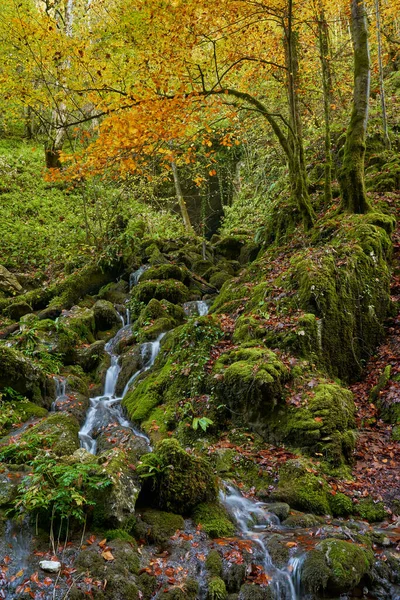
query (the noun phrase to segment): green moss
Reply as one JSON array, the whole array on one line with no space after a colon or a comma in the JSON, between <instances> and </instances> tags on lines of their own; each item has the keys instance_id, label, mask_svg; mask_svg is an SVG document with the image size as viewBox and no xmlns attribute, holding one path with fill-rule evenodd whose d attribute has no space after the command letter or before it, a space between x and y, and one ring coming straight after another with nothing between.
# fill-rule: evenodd
<instances>
[{"instance_id":1,"label":"green moss","mask_svg":"<svg viewBox=\"0 0 400 600\"><path fill-rule=\"evenodd\" d=\"M330 507L328 499L328 487L324 481L313 474L311 466L306 461L298 459L293 459L288 461L281 468L279 472L280 479L277 489L273 491L273 498L287 502L290 506L317 514L330 514Z\"/></svg>"},{"instance_id":2,"label":"green moss","mask_svg":"<svg viewBox=\"0 0 400 600\"><path fill-rule=\"evenodd\" d=\"M105 536L108 541L117 540L128 542L134 547L136 547L136 542L134 538L126 531L121 529L116 529L114 530L109 530L105 532Z\"/></svg>"},{"instance_id":3,"label":"green moss","mask_svg":"<svg viewBox=\"0 0 400 600\"><path fill-rule=\"evenodd\" d=\"M143 457L140 473L152 475L144 480L144 493L148 501L159 508L179 514L187 514L202 502L215 500L217 491L216 483L208 463L202 459L188 453L181 447L176 439L165 439L158 444L154 452Z\"/></svg>"},{"instance_id":4,"label":"green moss","mask_svg":"<svg viewBox=\"0 0 400 600\"><path fill-rule=\"evenodd\" d=\"M182 516L167 512L147 509L140 513L140 519L145 526L143 529L144 537L151 543L165 545L176 532L178 530L184 530L184 521Z\"/></svg>"},{"instance_id":5,"label":"green moss","mask_svg":"<svg viewBox=\"0 0 400 600\"><path fill-rule=\"evenodd\" d=\"M170 264L162 264L150 268L141 275L140 282L151 280L177 280L182 282L186 282L188 278L188 274L186 270L176 265Z\"/></svg>"},{"instance_id":6,"label":"green moss","mask_svg":"<svg viewBox=\"0 0 400 600\"><path fill-rule=\"evenodd\" d=\"M215 503L202 503L197 506L193 514L193 519L196 524L200 524L202 528L210 537L215 538L230 537L234 535L235 531L235 527L230 519L226 510L222 505Z\"/></svg>"},{"instance_id":7,"label":"green moss","mask_svg":"<svg viewBox=\"0 0 400 600\"><path fill-rule=\"evenodd\" d=\"M172 588L165 594L162 596L167 600L196 600L199 589L198 582L191 578L187 578L183 586L176 587Z\"/></svg>"},{"instance_id":8,"label":"green moss","mask_svg":"<svg viewBox=\"0 0 400 600\"><path fill-rule=\"evenodd\" d=\"M356 513L362 518L370 522L377 522L385 520L387 516L384 506L383 502L374 502L371 498L361 499L355 508Z\"/></svg>"},{"instance_id":9,"label":"green moss","mask_svg":"<svg viewBox=\"0 0 400 600\"><path fill-rule=\"evenodd\" d=\"M383 323L390 307L388 258L390 258L391 242L387 232L379 226L368 222L368 218L361 215L354 215L343 219L340 226L336 221L335 231L331 246L325 245L322 251L316 249L293 258L290 277L293 283L297 305L310 313L314 313L321 321L321 347L320 358L331 373L347 380L355 380L361 372L364 360L370 356L383 335Z\"/></svg>"},{"instance_id":10,"label":"green moss","mask_svg":"<svg viewBox=\"0 0 400 600\"><path fill-rule=\"evenodd\" d=\"M309 528L317 526L321 524L321 519L320 519L314 515L310 514L301 513L295 512L294 514L290 514L283 522L282 524L286 527L295 529L300 528Z\"/></svg>"},{"instance_id":11,"label":"green moss","mask_svg":"<svg viewBox=\"0 0 400 600\"><path fill-rule=\"evenodd\" d=\"M79 307L77 306L70 311L68 315L61 320L64 330L68 330L74 332L78 335L79 339L91 343L95 341L94 335L95 331L95 324L94 313L92 309Z\"/></svg>"},{"instance_id":12,"label":"green moss","mask_svg":"<svg viewBox=\"0 0 400 600\"><path fill-rule=\"evenodd\" d=\"M302 580L307 589L314 592L329 589L329 592L339 594L348 592L358 585L364 575L366 575L371 567L374 559L373 554L370 550L357 546L356 544L334 539L327 539L317 545L316 549L308 553L302 568Z\"/></svg>"},{"instance_id":13,"label":"green moss","mask_svg":"<svg viewBox=\"0 0 400 600\"><path fill-rule=\"evenodd\" d=\"M232 275L224 271L221 271L214 273L210 278L209 282L211 286L216 288L217 289L221 289L225 282L231 279Z\"/></svg>"},{"instance_id":14,"label":"green moss","mask_svg":"<svg viewBox=\"0 0 400 600\"><path fill-rule=\"evenodd\" d=\"M182 304L189 299L189 290L182 282L171 279L164 280L150 280L141 282L134 288L133 297L141 302L148 303L153 298L160 300L167 300L175 304Z\"/></svg>"},{"instance_id":15,"label":"green moss","mask_svg":"<svg viewBox=\"0 0 400 600\"><path fill-rule=\"evenodd\" d=\"M143 595L143 600L151 600L156 592L158 585L156 577L148 574L144 572L144 573L140 574L137 580L139 590L140 590Z\"/></svg>"},{"instance_id":16,"label":"green moss","mask_svg":"<svg viewBox=\"0 0 400 600\"><path fill-rule=\"evenodd\" d=\"M392 434L392 439L395 441L400 442L400 425L393 427Z\"/></svg>"},{"instance_id":17,"label":"green moss","mask_svg":"<svg viewBox=\"0 0 400 600\"><path fill-rule=\"evenodd\" d=\"M283 568L288 564L290 554L289 549L286 544L286 540L284 537L277 534L274 534L268 537L266 544L267 549L271 557L273 564L279 568Z\"/></svg>"},{"instance_id":18,"label":"green moss","mask_svg":"<svg viewBox=\"0 0 400 600\"><path fill-rule=\"evenodd\" d=\"M93 307L93 311L95 326L96 331L105 331L113 328L117 326L121 326L121 320L119 316L112 303L106 300L98 300Z\"/></svg>"},{"instance_id":19,"label":"green moss","mask_svg":"<svg viewBox=\"0 0 400 600\"><path fill-rule=\"evenodd\" d=\"M354 507L353 503L351 499L345 495L339 492L329 498L329 502L331 510L333 516L344 517L350 515L354 513Z\"/></svg>"},{"instance_id":20,"label":"green moss","mask_svg":"<svg viewBox=\"0 0 400 600\"><path fill-rule=\"evenodd\" d=\"M226 600L228 595L224 581L219 577L211 577L208 582L208 589L207 600Z\"/></svg>"},{"instance_id":21,"label":"green moss","mask_svg":"<svg viewBox=\"0 0 400 600\"><path fill-rule=\"evenodd\" d=\"M208 573L211 577L220 577L222 574L223 563L220 555L217 550L211 550L207 556L205 565Z\"/></svg>"},{"instance_id":22,"label":"green moss","mask_svg":"<svg viewBox=\"0 0 400 600\"><path fill-rule=\"evenodd\" d=\"M11 387L16 391L38 404L44 404L48 396L52 395L54 391L54 383L47 378L44 371L36 364L21 353L13 349L6 346L0 346L0 388Z\"/></svg>"},{"instance_id":23,"label":"green moss","mask_svg":"<svg viewBox=\"0 0 400 600\"><path fill-rule=\"evenodd\" d=\"M269 587L259 586L255 584L249 584L245 583L240 589L239 599L244 600L273 600L274 597L273 592Z\"/></svg>"}]
</instances>

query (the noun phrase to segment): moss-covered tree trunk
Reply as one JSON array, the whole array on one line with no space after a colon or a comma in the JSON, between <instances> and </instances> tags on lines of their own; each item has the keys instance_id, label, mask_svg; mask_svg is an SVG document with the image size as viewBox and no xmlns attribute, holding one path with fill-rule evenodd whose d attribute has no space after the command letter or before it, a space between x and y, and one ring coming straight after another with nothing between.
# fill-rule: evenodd
<instances>
[{"instance_id":1,"label":"moss-covered tree trunk","mask_svg":"<svg viewBox=\"0 0 400 600\"><path fill-rule=\"evenodd\" d=\"M332 172L333 164L331 148L331 116L332 94L332 76L330 64L330 54L328 26L321 1L319 7L318 24L319 42L323 89L324 114L325 130L325 163L324 192L325 202L328 206L332 200Z\"/></svg>"},{"instance_id":2,"label":"moss-covered tree trunk","mask_svg":"<svg viewBox=\"0 0 400 600\"><path fill-rule=\"evenodd\" d=\"M354 84L352 113L347 132L342 166L339 176L342 198L342 206L344 210L353 213L366 213L370 208L365 188L364 169L366 142L366 135L368 119L368 109L370 90L370 63L367 22L365 7L363 0L351 0L351 29L354 52Z\"/></svg>"},{"instance_id":3,"label":"moss-covered tree trunk","mask_svg":"<svg viewBox=\"0 0 400 600\"><path fill-rule=\"evenodd\" d=\"M299 83L298 40L298 35L293 29L292 17L293 5L291 0L289 0L287 24L284 25L284 39L286 63L287 83L287 89L289 109L289 119L288 146L291 152L287 153L288 158L292 200L297 205L302 217L303 222L306 228L312 227L315 215L311 205L308 190L301 120L298 95Z\"/></svg>"}]
</instances>

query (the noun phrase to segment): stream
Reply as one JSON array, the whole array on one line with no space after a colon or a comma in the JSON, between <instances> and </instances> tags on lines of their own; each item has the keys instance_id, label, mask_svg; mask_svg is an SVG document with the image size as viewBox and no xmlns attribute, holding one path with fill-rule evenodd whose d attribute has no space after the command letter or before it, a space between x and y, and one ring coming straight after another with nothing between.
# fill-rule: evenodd
<instances>
[{"instance_id":1,"label":"stream","mask_svg":"<svg viewBox=\"0 0 400 600\"><path fill-rule=\"evenodd\" d=\"M248 574L253 568L260 574L275 600L302 600L307 597L302 591L300 576L306 550L298 540L304 531L293 531L282 525L278 517L268 510L268 505L245 496L229 483L224 482L219 495L221 504L226 508L236 526L237 537L227 540L222 553L224 557L234 552L235 544L246 543L251 561L245 566ZM126 384L121 396L116 395L118 379L121 369L116 349L120 341L131 328L129 310L125 310L124 315L119 312L122 325L113 338L106 343L105 350L111 360L105 376L103 395L90 398L90 405L79 433L81 447L95 455L97 451L97 437L110 423L116 423L125 428L129 428L137 437L144 438L151 450L149 438L126 419L120 402L133 387L138 378L152 368L160 351L162 339L167 333L162 333L154 340L140 344L141 366L130 378ZM195 527L190 520L185 520L185 530L172 537L170 554L165 558L160 558L159 550L153 546L145 549L146 558L157 563L166 570L185 568L185 572L195 578L199 585L198 599L204 600L208 598L208 576L205 567L204 558L215 545L202 531ZM31 529L26 522L21 527L8 520L0 545L0 599L12 600L19 597L18 587L29 572L38 571L38 559L34 557L32 536ZM276 566L268 549L268 541L271 535L278 535L290 550L286 565ZM187 302L182 306L187 317L206 316L209 309L209 302L203 300ZM325 537L335 528L346 530L346 522L333 525L328 522L324 525L309 529L306 533L313 540L326 530ZM67 398L65 377L56 377L56 398L51 409L56 409L56 403ZM130 287L134 287L148 267L143 266L129 276ZM61 598L52 584L51 591L32 594L32 598ZM161 588L153 595L154 599L163 597L162 587L167 581L160 576L158 580ZM185 549L183 558L182 549L189 539L193 540L189 551ZM400 599L396 590L387 599ZM362 596L372 598L377 596Z\"/></svg>"}]
</instances>

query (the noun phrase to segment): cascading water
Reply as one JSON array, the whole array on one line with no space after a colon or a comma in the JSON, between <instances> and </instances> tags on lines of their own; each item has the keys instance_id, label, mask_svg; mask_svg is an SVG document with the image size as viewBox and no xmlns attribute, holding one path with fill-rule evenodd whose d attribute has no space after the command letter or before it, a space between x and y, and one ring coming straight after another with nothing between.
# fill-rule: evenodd
<instances>
[{"instance_id":1,"label":"cascading water","mask_svg":"<svg viewBox=\"0 0 400 600\"><path fill-rule=\"evenodd\" d=\"M207 316L209 309L209 302L202 300L198 301L190 301L183 304L183 308L186 315L190 317L195 316Z\"/></svg>"},{"instance_id":2,"label":"cascading water","mask_svg":"<svg viewBox=\"0 0 400 600\"><path fill-rule=\"evenodd\" d=\"M140 278L143 273L150 268L148 265L142 265L141 267L134 272L130 274L129 281L129 285L130 289L138 284Z\"/></svg>"},{"instance_id":3,"label":"cascading water","mask_svg":"<svg viewBox=\"0 0 400 600\"><path fill-rule=\"evenodd\" d=\"M241 535L245 538L253 541L260 548L260 558L264 571L270 579L270 585L276 600L298 600L300 596L300 584L299 575L302 557L292 557L286 568L280 569L275 566L268 551L265 540L268 531L278 530L280 526L278 517L267 510L265 504L243 497L239 491L232 486L226 485L225 491L220 491L220 500L237 523Z\"/></svg>"},{"instance_id":4,"label":"cascading water","mask_svg":"<svg viewBox=\"0 0 400 600\"><path fill-rule=\"evenodd\" d=\"M96 397L90 399L90 407L87 413L86 420L79 433L81 442L81 446L94 455L97 449L96 432L103 430L108 425L113 422L117 422L120 426L131 429L137 437L145 438L149 443L148 438L143 433L132 427L131 423L124 417L121 407L121 401L134 381L141 374L149 370L153 365L159 352L161 339L166 334L162 334L154 341L143 344L141 348L142 355L145 361L144 366L133 375L125 387L121 397L117 397L115 394L120 368L117 355L113 351L122 334L129 325L124 325L111 340L105 345L105 351L109 354L111 362L110 366L107 371L106 375L103 395Z\"/></svg>"},{"instance_id":5,"label":"cascading water","mask_svg":"<svg viewBox=\"0 0 400 600\"><path fill-rule=\"evenodd\" d=\"M54 401L51 406L51 411L55 411L58 403L63 401L66 397L66 379L62 377L58 377L54 376L54 380L56 385L56 397Z\"/></svg>"}]
</instances>

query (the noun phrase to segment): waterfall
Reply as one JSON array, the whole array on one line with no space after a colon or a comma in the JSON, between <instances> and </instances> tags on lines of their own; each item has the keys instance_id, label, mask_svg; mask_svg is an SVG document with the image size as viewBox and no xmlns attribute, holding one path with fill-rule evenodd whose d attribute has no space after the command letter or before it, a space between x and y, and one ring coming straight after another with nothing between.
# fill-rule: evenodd
<instances>
[{"instance_id":1,"label":"waterfall","mask_svg":"<svg viewBox=\"0 0 400 600\"><path fill-rule=\"evenodd\" d=\"M125 325L123 320L123 326L111 340L105 345L105 351L109 354L111 363L106 373L103 395L98 397L90 398L90 406L86 416L86 419L79 433L81 446L94 455L97 449L96 433L106 427L111 423L116 422L122 427L130 428L136 436L146 439L149 443L148 437L133 427L123 414L121 406L121 401L134 381L143 373L147 371L153 366L159 352L161 340L165 334L160 334L156 340L151 342L147 342L141 346L142 357L147 359L143 367L134 374L126 385L121 397L116 397L115 392L120 370L119 360L117 355L113 351L117 341L121 338L121 333L130 325Z\"/></svg>"},{"instance_id":2,"label":"waterfall","mask_svg":"<svg viewBox=\"0 0 400 600\"><path fill-rule=\"evenodd\" d=\"M130 274L129 281L129 285L130 289L138 284L140 278L143 273L150 268L148 265L142 265L141 267L134 272Z\"/></svg>"},{"instance_id":3,"label":"waterfall","mask_svg":"<svg viewBox=\"0 0 400 600\"><path fill-rule=\"evenodd\" d=\"M209 309L209 301L199 300L201 301L190 301L183 304L183 308L186 315L190 317L195 316L207 316Z\"/></svg>"},{"instance_id":4,"label":"waterfall","mask_svg":"<svg viewBox=\"0 0 400 600\"><path fill-rule=\"evenodd\" d=\"M273 590L275 600L298 600L300 596L300 573L302 561L302 557L291 557L286 568L282 569L275 567L267 548L266 539L269 530L279 528L279 518L267 510L264 503L243 497L241 493L231 485L226 484L226 489L220 492L220 500L234 519L243 538L253 541L259 548L264 570L271 579L270 585Z\"/></svg>"}]
</instances>

